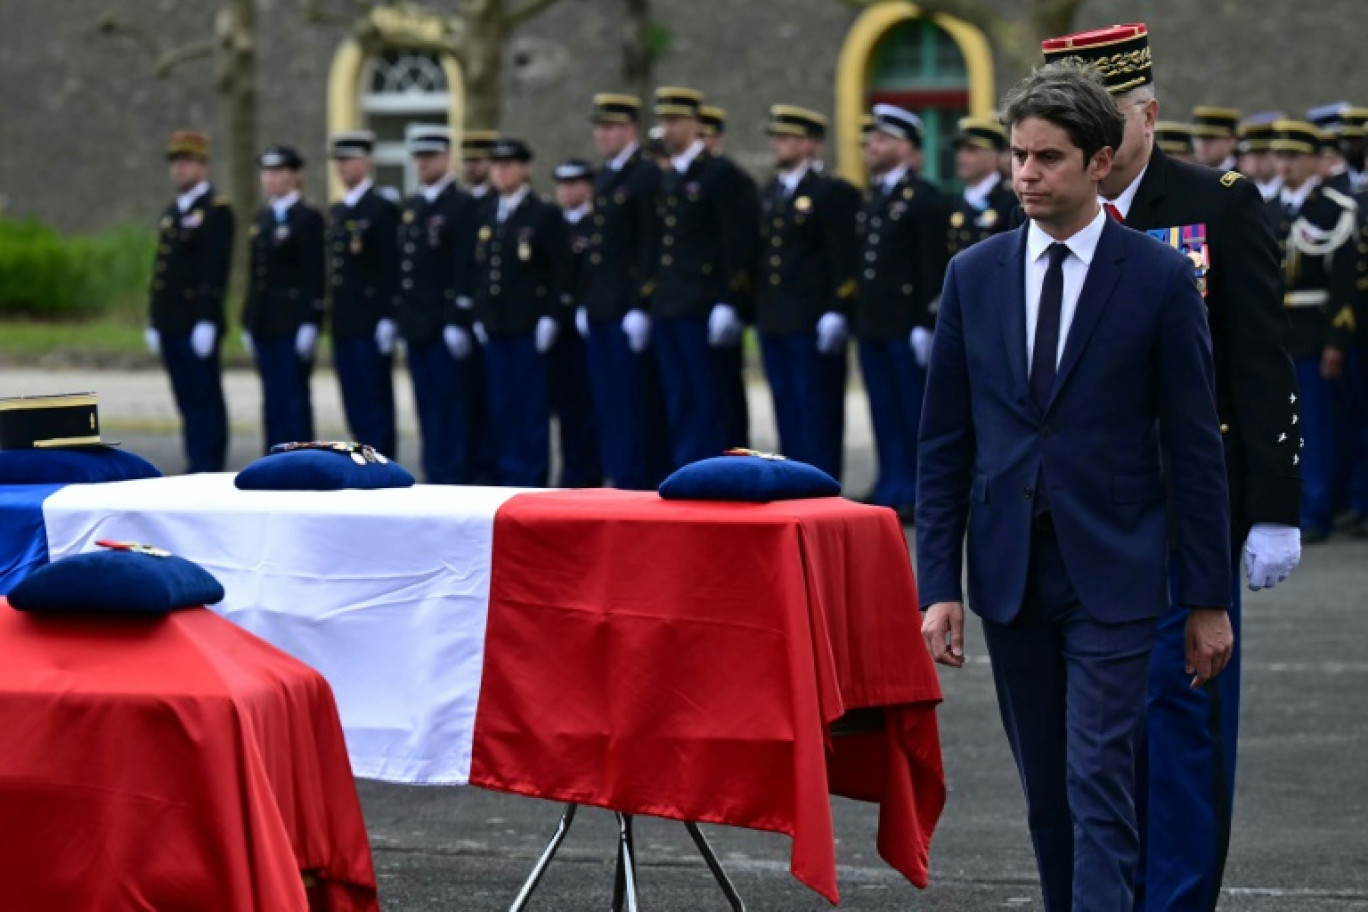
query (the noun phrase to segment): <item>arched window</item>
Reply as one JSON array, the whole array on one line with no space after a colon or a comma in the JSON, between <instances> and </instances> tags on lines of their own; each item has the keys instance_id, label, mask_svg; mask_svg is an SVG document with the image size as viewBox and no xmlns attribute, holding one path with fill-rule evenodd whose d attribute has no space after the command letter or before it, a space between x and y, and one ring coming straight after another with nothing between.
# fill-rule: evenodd
<instances>
[{"instance_id":1,"label":"arched window","mask_svg":"<svg viewBox=\"0 0 1368 912\"><path fill-rule=\"evenodd\" d=\"M416 125L446 124L451 103L447 74L441 58L429 53L397 49L372 57L363 72L360 105L363 126L376 134L375 162L377 186L394 188L406 195L414 191L417 181L406 145L407 133Z\"/></svg>"},{"instance_id":2,"label":"arched window","mask_svg":"<svg viewBox=\"0 0 1368 912\"><path fill-rule=\"evenodd\" d=\"M872 56L867 104L889 103L917 113L924 122L925 178L948 188L955 182L954 153L947 143L956 130L958 120L969 112L969 82L966 64L958 45L948 33L929 20L920 18L905 21L891 28L878 43Z\"/></svg>"}]
</instances>

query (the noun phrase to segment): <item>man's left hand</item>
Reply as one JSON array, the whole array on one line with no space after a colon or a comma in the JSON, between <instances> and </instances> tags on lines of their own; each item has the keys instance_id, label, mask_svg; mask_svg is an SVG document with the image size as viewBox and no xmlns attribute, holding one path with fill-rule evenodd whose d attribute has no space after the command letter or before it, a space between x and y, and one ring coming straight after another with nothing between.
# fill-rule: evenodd
<instances>
[{"instance_id":1,"label":"man's left hand","mask_svg":"<svg viewBox=\"0 0 1368 912\"><path fill-rule=\"evenodd\" d=\"M1233 654L1234 645L1233 634L1228 612L1220 609L1192 608L1189 612L1185 630L1185 667L1187 674L1194 675L1190 686L1197 690L1216 677L1228 664Z\"/></svg>"},{"instance_id":2,"label":"man's left hand","mask_svg":"<svg viewBox=\"0 0 1368 912\"><path fill-rule=\"evenodd\" d=\"M1338 347L1327 346L1323 351L1320 369L1320 373L1323 379L1332 380L1342 377L1345 358L1344 351Z\"/></svg>"},{"instance_id":3,"label":"man's left hand","mask_svg":"<svg viewBox=\"0 0 1368 912\"><path fill-rule=\"evenodd\" d=\"M1297 527L1271 523L1257 523L1251 528L1245 544L1243 562L1250 590L1271 589L1286 579L1299 564L1301 553L1300 531Z\"/></svg>"}]
</instances>

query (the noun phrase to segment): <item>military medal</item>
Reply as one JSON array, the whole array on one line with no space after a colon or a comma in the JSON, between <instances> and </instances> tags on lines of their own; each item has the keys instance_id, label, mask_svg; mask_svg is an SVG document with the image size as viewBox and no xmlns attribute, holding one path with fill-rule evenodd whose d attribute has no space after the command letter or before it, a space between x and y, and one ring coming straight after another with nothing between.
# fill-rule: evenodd
<instances>
[{"instance_id":1,"label":"military medal","mask_svg":"<svg viewBox=\"0 0 1368 912\"><path fill-rule=\"evenodd\" d=\"M281 224L276 227L275 232L275 240L278 242L282 242L288 239L291 234L287 225Z\"/></svg>"},{"instance_id":2,"label":"military medal","mask_svg":"<svg viewBox=\"0 0 1368 912\"><path fill-rule=\"evenodd\" d=\"M1167 228L1151 229L1146 233L1176 250L1188 258L1193 265L1195 285L1205 299L1207 293L1207 277L1210 267L1210 249L1206 242L1206 224L1194 224Z\"/></svg>"},{"instance_id":3,"label":"military medal","mask_svg":"<svg viewBox=\"0 0 1368 912\"><path fill-rule=\"evenodd\" d=\"M96 540L95 546L116 551L135 553L161 558L171 557L171 553L163 549L139 543L107 540Z\"/></svg>"},{"instance_id":4,"label":"military medal","mask_svg":"<svg viewBox=\"0 0 1368 912\"><path fill-rule=\"evenodd\" d=\"M908 187L903 190L902 195L903 199L910 200L915 196L915 192L912 187Z\"/></svg>"},{"instance_id":5,"label":"military medal","mask_svg":"<svg viewBox=\"0 0 1368 912\"><path fill-rule=\"evenodd\" d=\"M531 261L532 251L529 241L525 238L520 238L518 243L517 254L520 261L525 262Z\"/></svg>"},{"instance_id":6,"label":"military medal","mask_svg":"<svg viewBox=\"0 0 1368 912\"><path fill-rule=\"evenodd\" d=\"M196 208L182 217L181 222L182 227L189 228L197 228L203 221L203 212Z\"/></svg>"},{"instance_id":7,"label":"military medal","mask_svg":"<svg viewBox=\"0 0 1368 912\"><path fill-rule=\"evenodd\" d=\"M492 231L491 227L487 225L483 225L479 230L478 235L478 241L485 242L489 241L492 236Z\"/></svg>"},{"instance_id":8,"label":"military medal","mask_svg":"<svg viewBox=\"0 0 1368 912\"><path fill-rule=\"evenodd\" d=\"M990 228L995 225L998 220L998 213L994 210L990 208L983 211L976 221L977 225L984 228Z\"/></svg>"},{"instance_id":9,"label":"military medal","mask_svg":"<svg viewBox=\"0 0 1368 912\"><path fill-rule=\"evenodd\" d=\"M724 451L724 455L729 456L748 456L773 461L788 461L786 456L778 454L765 452L744 448L731 448Z\"/></svg>"},{"instance_id":10,"label":"military medal","mask_svg":"<svg viewBox=\"0 0 1368 912\"><path fill-rule=\"evenodd\" d=\"M284 443L272 446L269 452L273 455L301 450L325 450L348 455L351 460L359 466L375 463L388 465L389 459L370 446L355 442L341 441L309 441Z\"/></svg>"}]
</instances>

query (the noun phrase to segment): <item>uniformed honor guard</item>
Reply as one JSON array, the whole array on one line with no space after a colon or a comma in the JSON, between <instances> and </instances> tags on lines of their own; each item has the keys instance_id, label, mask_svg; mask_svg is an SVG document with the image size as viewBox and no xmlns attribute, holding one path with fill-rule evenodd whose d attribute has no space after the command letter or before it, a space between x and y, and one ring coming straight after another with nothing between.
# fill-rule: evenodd
<instances>
[{"instance_id":1,"label":"uniformed honor guard","mask_svg":"<svg viewBox=\"0 0 1368 912\"><path fill-rule=\"evenodd\" d=\"M1006 131L994 119L969 117L959 120L959 131L954 140L957 174L965 188L953 202L949 220L948 251L950 256L992 235L1010 229L1012 215L1018 203L1015 195L999 171L999 158L1008 145Z\"/></svg>"},{"instance_id":2,"label":"uniformed honor guard","mask_svg":"<svg viewBox=\"0 0 1368 912\"><path fill-rule=\"evenodd\" d=\"M546 358L558 336L557 312L573 303L566 284L570 249L564 220L557 208L536 196L529 182L532 151L523 141L501 137L491 152L491 187L496 196L480 208L476 240L473 249L476 329L484 346L489 417L494 443L498 485L536 487L547 485L549 466L549 429Z\"/></svg>"},{"instance_id":3,"label":"uniformed honor guard","mask_svg":"<svg viewBox=\"0 0 1368 912\"><path fill-rule=\"evenodd\" d=\"M1283 300L1292 324L1291 346L1301 393L1301 424L1288 433L1297 439L1304 486L1301 514L1303 543L1317 543L1329 537L1334 510L1333 487L1337 453L1343 451L1337 436L1348 432L1336 410L1336 399L1342 399L1346 356L1352 347L1356 329L1357 265L1356 235L1358 212L1353 198L1322 184L1320 131L1309 122L1286 120L1277 122L1272 146L1282 170L1283 184L1278 197L1268 203L1277 236L1282 239L1286 292Z\"/></svg>"},{"instance_id":4,"label":"uniformed honor guard","mask_svg":"<svg viewBox=\"0 0 1368 912\"><path fill-rule=\"evenodd\" d=\"M668 465L668 443L657 367L651 345L651 321L646 287L653 268L651 240L661 168L646 156L637 139L641 102L634 96L602 92L594 96L592 115L594 145L604 160L595 177L592 229L578 287L579 322L587 332L588 364L602 467L610 485L621 489L636 490L653 488L660 479L655 476ZM652 470L651 450L657 451L655 462L666 462Z\"/></svg>"},{"instance_id":5,"label":"uniformed honor guard","mask_svg":"<svg viewBox=\"0 0 1368 912\"><path fill-rule=\"evenodd\" d=\"M1216 375L1216 394L1231 496L1232 560L1241 553L1251 589L1274 587L1291 573L1301 557L1297 521L1301 490L1297 385L1287 350L1288 324L1283 309L1277 247L1258 192L1240 173L1174 161L1152 141L1160 106L1155 94L1153 60L1145 25L1137 23L1049 40L1043 45L1046 61L1076 56L1099 66L1125 120L1123 140L1100 190L1107 215L1173 246L1190 258L1208 311ZM1135 909L1150 912L1215 909L1229 840L1239 714L1240 584L1235 572L1229 614L1237 643L1231 662L1213 684L1194 690L1184 665L1186 611L1180 592L1171 591L1171 608L1161 616L1151 662L1146 730L1137 767L1143 869L1138 875ZM1197 109L1199 158L1222 159L1226 154L1217 135L1234 134L1234 112Z\"/></svg>"},{"instance_id":6,"label":"uniformed honor guard","mask_svg":"<svg viewBox=\"0 0 1368 912\"><path fill-rule=\"evenodd\" d=\"M657 194L652 273L643 290L650 295L654 342L664 390L675 467L720 454L729 444L722 421L727 408L717 382L712 350L740 346L744 327L737 299L747 280L749 265L743 258L753 241L741 236L747 222L742 202L733 191L732 170L708 153L699 134L699 110L703 96L693 89L668 87L655 90L655 111L661 122L663 144L669 159Z\"/></svg>"},{"instance_id":7,"label":"uniformed honor guard","mask_svg":"<svg viewBox=\"0 0 1368 912\"><path fill-rule=\"evenodd\" d=\"M267 203L257 214L251 228L249 284L241 319L243 344L256 363L263 390L264 451L268 453L277 444L315 439L310 393L310 377L323 316L326 290L325 223L321 212L304 202L298 185L305 163L295 148L278 145L269 147L259 158L262 191Z\"/></svg>"},{"instance_id":8,"label":"uniformed honor guard","mask_svg":"<svg viewBox=\"0 0 1368 912\"><path fill-rule=\"evenodd\" d=\"M917 439L935 318L934 306L939 296L947 262L948 200L915 171L923 139L923 123L914 113L883 103L874 107L874 127L867 140L867 157L880 177L869 186L865 203L857 217L859 294L854 320L860 363L868 398L878 458L877 483L864 499L896 510L904 523L911 523L916 499Z\"/></svg>"},{"instance_id":9,"label":"uniformed honor guard","mask_svg":"<svg viewBox=\"0 0 1368 912\"><path fill-rule=\"evenodd\" d=\"M1210 106L1197 106L1192 109L1192 122L1195 138L1197 162L1224 172L1237 170L1236 150L1240 112L1233 108Z\"/></svg>"},{"instance_id":10,"label":"uniformed honor guard","mask_svg":"<svg viewBox=\"0 0 1368 912\"><path fill-rule=\"evenodd\" d=\"M1357 192L1341 146L1345 123L1343 112L1351 107L1348 102L1341 101L1313 107L1306 112L1306 120L1321 131L1321 180L1324 186L1349 196Z\"/></svg>"},{"instance_id":11,"label":"uniformed honor guard","mask_svg":"<svg viewBox=\"0 0 1368 912\"><path fill-rule=\"evenodd\" d=\"M331 326L334 365L352 438L393 459L398 459L392 359L397 335L395 304L399 270L397 240L400 220L398 207L375 189L371 175L375 135L367 130L337 133L331 139L331 157L345 196L331 208L329 230L332 301Z\"/></svg>"},{"instance_id":12,"label":"uniformed honor guard","mask_svg":"<svg viewBox=\"0 0 1368 912\"><path fill-rule=\"evenodd\" d=\"M786 456L814 465L836 478L841 477L849 316L855 299L855 216L859 203L833 179L816 173L804 140L825 129L825 118L815 111L788 105L771 106L768 130L776 174L761 194L760 250L755 264L756 320L765 371L771 388L781 448Z\"/></svg>"},{"instance_id":13,"label":"uniformed honor guard","mask_svg":"<svg viewBox=\"0 0 1368 912\"><path fill-rule=\"evenodd\" d=\"M1158 121L1155 126L1154 141L1156 146L1172 160L1191 163L1196 161L1195 135L1193 127L1187 124L1170 121Z\"/></svg>"},{"instance_id":14,"label":"uniformed honor guard","mask_svg":"<svg viewBox=\"0 0 1368 912\"><path fill-rule=\"evenodd\" d=\"M169 375L175 399L183 421L183 437L189 472L219 472L224 469L228 440L227 412L221 382L220 345L224 324L224 301L231 265L235 217L226 199L216 194L208 181L209 139L203 132L179 131L172 135L167 152L170 175L178 197L164 212L160 220L158 246L150 297L150 318L145 340L151 353L160 355Z\"/></svg>"},{"instance_id":15,"label":"uniformed honor guard","mask_svg":"<svg viewBox=\"0 0 1368 912\"><path fill-rule=\"evenodd\" d=\"M869 138L875 128L875 121L872 114L865 114L860 117L861 145L861 155L868 182L872 185L878 183L881 176L876 163L871 160Z\"/></svg>"},{"instance_id":16,"label":"uniformed honor guard","mask_svg":"<svg viewBox=\"0 0 1368 912\"><path fill-rule=\"evenodd\" d=\"M1273 123L1284 118L1280 112L1261 112L1248 118L1240 125L1240 172L1253 181L1265 201L1275 198L1281 188L1281 177L1276 156L1272 151Z\"/></svg>"},{"instance_id":17,"label":"uniformed honor guard","mask_svg":"<svg viewBox=\"0 0 1368 912\"><path fill-rule=\"evenodd\" d=\"M462 133L461 144L462 170L462 179L466 190L470 196L477 200L488 199L490 188L489 178L490 164L490 154L500 135L494 130L467 130Z\"/></svg>"},{"instance_id":18,"label":"uniformed honor guard","mask_svg":"<svg viewBox=\"0 0 1368 912\"><path fill-rule=\"evenodd\" d=\"M747 246L736 253L743 262L751 263L756 255L760 222L760 194L758 185L752 176L725 154L727 115L725 109L703 104L700 108L700 134L709 153L728 170L733 193L737 195L736 208L744 222L736 232L737 242ZM744 343L735 345L713 347L712 354L715 383L722 412L720 418L728 447L749 448L749 413L744 372ZM736 289L735 304L745 322L753 319L756 292L747 273L742 279L743 284Z\"/></svg>"},{"instance_id":19,"label":"uniformed honor guard","mask_svg":"<svg viewBox=\"0 0 1368 912\"><path fill-rule=\"evenodd\" d=\"M566 223L570 246L566 285L570 295L567 305L557 309L558 332L547 358L548 410L556 418L561 456L560 488L599 487L603 479L599 458L592 397L588 375L586 344L587 324L579 331L576 305L583 297L589 248L594 229L591 213L595 174L592 165L580 159L569 159L558 165L553 172L557 202Z\"/></svg>"},{"instance_id":20,"label":"uniformed honor guard","mask_svg":"<svg viewBox=\"0 0 1368 912\"><path fill-rule=\"evenodd\" d=\"M1341 136L1341 147L1348 169L1351 186L1355 195L1368 191L1368 174L1365 170L1365 154L1368 150L1368 108L1351 106L1341 110L1343 125Z\"/></svg>"},{"instance_id":21,"label":"uniformed honor guard","mask_svg":"<svg viewBox=\"0 0 1368 912\"><path fill-rule=\"evenodd\" d=\"M477 384L474 375L479 363L471 357L476 347L471 328L471 280L468 257L476 221L474 199L456 187L450 174L450 134L443 127L421 127L411 133L409 143L420 183L419 191L403 203L399 236L399 285L396 300L399 329L404 338L422 438L422 460L427 483L466 484L477 481L475 457L481 443L476 437Z\"/></svg>"}]
</instances>

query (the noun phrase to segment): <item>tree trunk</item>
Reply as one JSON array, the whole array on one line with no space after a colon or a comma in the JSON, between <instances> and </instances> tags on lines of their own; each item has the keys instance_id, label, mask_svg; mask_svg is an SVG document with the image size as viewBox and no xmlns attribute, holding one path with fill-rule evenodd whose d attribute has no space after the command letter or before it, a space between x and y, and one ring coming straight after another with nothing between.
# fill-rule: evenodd
<instances>
[{"instance_id":1,"label":"tree trunk","mask_svg":"<svg viewBox=\"0 0 1368 912\"><path fill-rule=\"evenodd\" d=\"M465 18L466 37L462 62L464 67L465 97L464 126L470 129L500 129L502 98L502 67L504 50L509 29L501 1L469 4Z\"/></svg>"},{"instance_id":2,"label":"tree trunk","mask_svg":"<svg viewBox=\"0 0 1368 912\"><path fill-rule=\"evenodd\" d=\"M232 286L239 291L243 288L248 266L248 226L256 208L258 198L256 157L258 153L255 21L255 0L228 0L220 10L217 24L216 83L222 107L223 137L217 145L223 152L226 174L226 193L233 207L238 227L235 235Z\"/></svg>"},{"instance_id":3,"label":"tree trunk","mask_svg":"<svg viewBox=\"0 0 1368 912\"><path fill-rule=\"evenodd\" d=\"M651 19L650 0L625 0L625 15L622 21L622 79L626 89L645 101L649 99L653 84L653 67L654 63L650 41Z\"/></svg>"}]
</instances>

